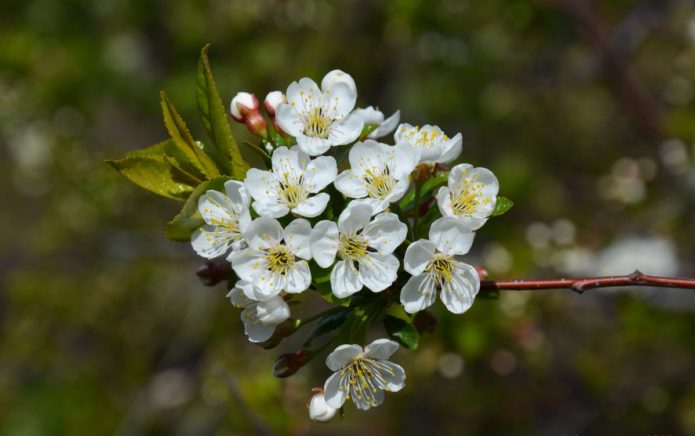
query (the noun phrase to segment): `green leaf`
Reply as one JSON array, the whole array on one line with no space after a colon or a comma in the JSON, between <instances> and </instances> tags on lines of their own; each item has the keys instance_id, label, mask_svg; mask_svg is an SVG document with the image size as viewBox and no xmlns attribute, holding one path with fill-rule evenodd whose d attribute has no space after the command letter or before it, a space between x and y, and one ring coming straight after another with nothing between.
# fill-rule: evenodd
<instances>
[{"instance_id":1,"label":"green leaf","mask_svg":"<svg viewBox=\"0 0 695 436\"><path fill-rule=\"evenodd\" d=\"M168 98L163 90L160 94L164 121L166 127L176 147L174 158L179 162L190 162L194 168L195 176L201 179L208 179L221 175L216 165L199 144L194 140L189 131L185 122L178 113L173 104Z\"/></svg>"},{"instance_id":2,"label":"green leaf","mask_svg":"<svg viewBox=\"0 0 695 436\"><path fill-rule=\"evenodd\" d=\"M316 289L323 299L333 304L347 307L350 303L352 297L338 298L333 294L330 282L330 277L331 269L326 270L321 268L313 262L310 265L312 276L312 282Z\"/></svg>"},{"instance_id":3,"label":"green leaf","mask_svg":"<svg viewBox=\"0 0 695 436\"><path fill-rule=\"evenodd\" d=\"M337 337L338 344L364 344L366 337L366 330L378 316L382 313L384 306L382 301L376 300L364 305L353 307L348 316L347 320L344 322L340 332Z\"/></svg>"},{"instance_id":4,"label":"green leaf","mask_svg":"<svg viewBox=\"0 0 695 436\"><path fill-rule=\"evenodd\" d=\"M498 196L496 202L495 207L491 215L492 216L499 216L505 213L513 206L513 202L506 197Z\"/></svg>"},{"instance_id":5,"label":"green leaf","mask_svg":"<svg viewBox=\"0 0 695 436\"><path fill-rule=\"evenodd\" d=\"M172 173L173 180L194 187L195 187L204 181L194 175L196 169L190 165L190 161L179 161L176 157L182 158L173 140L169 139L159 143L142 149L131 151L126 153L126 157L148 157L165 161L178 170Z\"/></svg>"},{"instance_id":6,"label":"green leaf","mask_svg":"<svg viewBox=\"0 0 695 436\"><path fill-rule=\"evenodd\" d=\"M160 157L138 156L131 156L118 160L111 160L105 161L121 174L140 187L156 194L164 197L182 201L186 199L193 190L192 186L176 181L185 176L177 169Z\"/></svg>"},{"instance_id":7,"label":"green leaf","mask_svg":"<svg viewBox=\"0 0 695 436\"><path fill-rule=\"evenodd\" d=\"M439 172L431 178L424 183L422 187L420 196L421 200L425 198L428 194L436 188L446 184L448 180L449 172ZM403 210L412 204L415 198L415 190L411 190L400 202L399 205Z\"/></svg>"},{"instance_id":8,"label":"green leaf","mask_svg":"<svg viewBox=\"0 0 695 436\"><path fill-rule=\"evenodd\" d=\"M197 89L196 93L199 113L205 129L212 142L212 147L205 150L218 161L219 168L226 174L230 175L239 180L243 180L249 167L248 163L244 159L232 134L227 113L218 93L209 64L207 53L209 45L202 48L197 75Z\"/></svg>"},{"instance_id":9,"label":"green leaf","mask_svg":"<svg viewBox=\"0 0 695 436\"><path fill-rule=\"evenodd\" d=\"M332 313L321 318L315 328L310 333L304 343L304 347L309 347L314 339L338 328L341 327L346 320L350 312L349 308L342 308L336 312Z\"/></svg>"},{"instance_id":10,"label":"green leaf","mask_svg":"<svg viewBox=\"0 0 695 436\"><path fill-rule=\"evenodd\" d=\"M387 315L384 319L384 326L391 337L406 348L412 350L416 349L419 344L420 336L415 326L410 322L398 317Z\"/></svg>"},{"instance_id":11,"label":"green leaf","mask_svg":"<svg viewBox=\"0 0 695 436\"><path fill-rule=\"evenodd\" d=\"M190 238L194 231L204 224L204 220L200 215L198 211L198 201L201 196L209 190L216 190L224 193L224 183L230 179L230 177L224 176L220 176L207 181L199 185L193 191L188 198L179 214L171 221L166 226L165 233L167 238L174 241L185 242L189 242Z\"/></svg>"}]
</instances>

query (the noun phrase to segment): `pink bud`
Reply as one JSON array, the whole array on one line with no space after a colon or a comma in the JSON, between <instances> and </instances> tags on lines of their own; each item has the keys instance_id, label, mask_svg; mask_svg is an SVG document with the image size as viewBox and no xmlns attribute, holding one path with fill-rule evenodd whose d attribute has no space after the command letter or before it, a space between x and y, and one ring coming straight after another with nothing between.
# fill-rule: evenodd
<instances>
[{"instance_id":1,"label":"pink bud","mask_svg":"<svg viewBox=\"0 0 695 436\"><path fill-rule=\"evenodd\" d=\"M273 376L280 378L286 378L296 373L299 369L307 364L313 356L313 352L307 349L303 349L296 352L284 354L278 357L273 367Z\"/></svg>"},{"instance_id":2,"label":"pink bud","mask_svg":"<svg viewBox=\"0 0 695 436\"><path fill-rule=\"evenodd\" d=\"M247 92L238 92L232 100L230 106L230 112L232 117L239 122L244 122L245 113L257 111L259 106L258 100L255 95Z\"/></svg>"},{"instance_id":3,"label":"pink bud","mask_svg":"<svg viewBox=\"0 0 695 436\"><path fill-rule=\"evenodd\" d=\"M268 93L264 101L264 105L269 115L274 118L278 105L282 103L286 103L286 98L284 94L280 91L273 91Z\"/></svg>"}]
</instances>

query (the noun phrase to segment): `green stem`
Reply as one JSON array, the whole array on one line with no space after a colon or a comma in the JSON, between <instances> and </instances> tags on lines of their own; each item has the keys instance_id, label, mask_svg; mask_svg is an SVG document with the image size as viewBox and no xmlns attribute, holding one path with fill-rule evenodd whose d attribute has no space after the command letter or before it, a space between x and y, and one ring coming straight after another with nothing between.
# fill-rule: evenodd
<instances>
[{"instance_id":1,"label":"green stem","mask_svg":"<svg viewBox=\"0 0 695 436\"><path fill-rule=\"evenodd\" d=\"M420 209L420 205L422 185L420 182L416 181L415 184L414 212L413 231L413 240L417 240L419 235Z\"/></svg>"},{"instance_id":2,"label":"green stem","mask_svg":"<svg viewBox=\"0 0 695 436\"><path fill-rule=\"evenodd\" d=\"M297 328L301 328L303 326L323 317L344 309L346 309L342 306L337 306L332 308L331 308L313 315L307 318L300 320L299 325Z\"/></svg>"}]
</instances>

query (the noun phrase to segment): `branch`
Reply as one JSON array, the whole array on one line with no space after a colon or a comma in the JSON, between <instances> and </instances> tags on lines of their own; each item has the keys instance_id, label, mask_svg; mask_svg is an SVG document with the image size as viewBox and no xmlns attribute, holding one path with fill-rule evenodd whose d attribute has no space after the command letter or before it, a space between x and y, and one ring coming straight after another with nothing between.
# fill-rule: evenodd
<instances>
[{"instance_id":1,"label":"branch","mask_svg":"<svg viewBox=\"0 0 695 436\"><path fill-rule=\"evenodd\" d=\"M514 291L537 290L570 289L580 294L589 289L610 287L643 286L691 289L695 289L695 279L653 276L644 274L637 270L631 274L620 276L607 276L561 279L521 280L513 280L493 281L487 280L481 281L480 291Z\"/></svg>"}]
</instances>

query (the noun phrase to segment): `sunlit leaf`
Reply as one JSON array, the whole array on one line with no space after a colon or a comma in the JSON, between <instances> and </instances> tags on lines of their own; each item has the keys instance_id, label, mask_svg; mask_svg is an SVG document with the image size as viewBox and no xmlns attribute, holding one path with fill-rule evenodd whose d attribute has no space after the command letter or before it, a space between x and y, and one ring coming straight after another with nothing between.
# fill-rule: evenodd
<instances>
[{"instance_id":1,"label":"sunlit leaf","mask_svg":"<svg viewBox=\"0 0 695 436\"><path fill-rule=\"evenodd\" d=\"M496 202L495 207L491 216L499 216L507 212L513 205L512 201L505 197L499 196Z\"/></svg>"},{"instance_id":2,"label":"sunlit leaf","mask_svg":"<svg viewBox=\"0 0 695 436\"><path fill-rule=\"evenodd\" d=\"M209 190L216 190L224 193L224 183L231 179L226 176L220 176L207 181L199 185L189 196L179 214L171 221L166 226L165 234L168 239L181 242L189 242L191 236L195 230L204 224L204 220L200 215L198 211L198 201L201 196Z\"/></svg>"},{"instance_id":3,"label":"sunlit leaf","mask_svg":"<svg viewBox=\"0 0 695 436\"><path fill-rule=\"evenodd\" d=\"M144 189L164 197L182 201L186 199L193 190L193 187L179 181L187 176L160 157L136 156L132 156L117 160L110 160L106 162L132 182Z\"/></svg>"},{"instance_id":4,"label":"sunlit leaf","mask_svg":"<svg viewBox=\"0 0 695 436\"><path fill-rule=\"evenodd\" d=\"M388 333L392 338L405 347L412 350L417 348L419 344L420 335L416 327L410 322L401 318L388 315L384 318L384 325Z\"/></svg>"}]
</instances>

